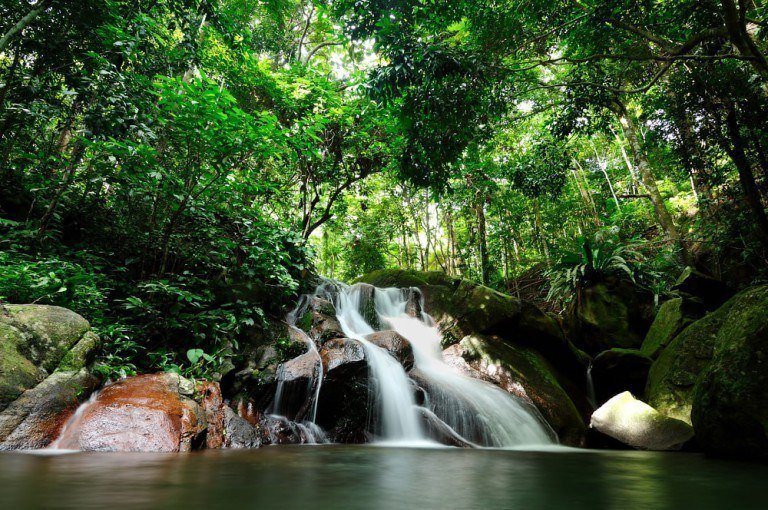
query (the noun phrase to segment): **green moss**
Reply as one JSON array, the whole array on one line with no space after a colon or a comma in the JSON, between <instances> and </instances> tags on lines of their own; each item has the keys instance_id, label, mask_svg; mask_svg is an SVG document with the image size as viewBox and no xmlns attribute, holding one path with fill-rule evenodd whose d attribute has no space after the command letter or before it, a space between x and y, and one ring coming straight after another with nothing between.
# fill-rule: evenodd
<instances>
[{"instance_id":1,"label":"green moss","mask_svg":"<svg viewBox=\"0 0 768 510\"><path fill-rule=\"evenodd\" d=\"M92 355L100 343L99 337L91 331L87 332L73 348L68 351L59 364L57 370L62 371L78 371L87 365Z\"/></svg>"},{"instance_id":2,"label":"green moss","mask_svg":"<svg viewBox=\"0 0 768 510\"><path fill-rule=\"evenodd\" d=\"M7 324L0 323L0 410L5 408L26 390L33 387L43 379L42 374L39 369L19 352L19 346L24 340L20 332L15 328Z\"/></svg>"}]
</instances>

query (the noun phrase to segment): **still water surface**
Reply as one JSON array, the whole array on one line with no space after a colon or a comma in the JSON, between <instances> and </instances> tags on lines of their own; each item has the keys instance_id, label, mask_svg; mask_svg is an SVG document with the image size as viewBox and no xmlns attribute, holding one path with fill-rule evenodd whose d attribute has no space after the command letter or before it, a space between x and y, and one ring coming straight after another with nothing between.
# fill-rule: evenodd
<instances>
[{"instance_id":1,"label":"still water surface","mask_svg":"<svg viewBox=\"0 0 768 510\"><path fill-rule=\"evenodd\" d=\"M188 454L139 454L77 453L54 455L0 453L0 510L43 509L251 509L561 509L582 508L629 509L768 509L768 465L715 461L696 454L570 450L546 451L518 451L398 448L366 446L280 446L248 451L207 451Z\"/></svg>"}]
</instances>

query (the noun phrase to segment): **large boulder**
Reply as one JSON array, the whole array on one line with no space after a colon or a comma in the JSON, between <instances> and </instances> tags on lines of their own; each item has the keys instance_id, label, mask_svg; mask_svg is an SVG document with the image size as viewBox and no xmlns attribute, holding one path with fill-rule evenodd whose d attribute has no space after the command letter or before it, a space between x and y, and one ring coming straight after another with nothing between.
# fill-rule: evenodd
<instances>
[{"instance_id":1,"label":"large boulder","mask_svg":"<svg viewBox=\"0 0 768 510\"><path fill-rule=\"evenodd\" d=\"M642 395L646 386L648 375L652 360L637 350L615 348L603 352L596 356L592 365L591 374L595 395L596 404L600 405L615 395L627 391L633 394Z\"/></svg>"},{"instance_id":2,"label":"large boulder","mask_svg":"<svg viewBox=\"0 0 768 510\"><path fill-rule=\"evenodd\" d=\"M586 368L585 356L567 341L558 323L531 303L474 283L439 272L423 272L408 270L379 270L362 277L361 281L380 287L417 287L424 298L424 310L434 318L443 335L443 348L455 344L468 335L496 336L511 344L536 349L565 376L575 381L583 381Z\"/></svg>"},{"instance_id":3,"label":"large boulder","mask_svg":"<svg viewBox=\"0 0 768 510\"><path fill-rule=\"evenodd\" d=\"M25 449L45 447L53 441L68 418L99 383L92 375L88 367L99 344L99 338L92 332L88 323L82 316L64 308L42 305L0 305L0 449Z\"/></svg>"},{"instance_id":4,"label":"large boulder","mask_svg":"<svg viewBox=\"0 0 768 510\"><path fill-rule=\"evenodd\" d=\"M369 397L368 370L364 348L359 341L346 338L338 338L325 343L320 351L325 371L319 397L317 423L327 432L330 440L343 443L362 443L368 441L368 407Z\"/></svg>"},{"instance_id":5,"label":"large boulder","mask_svg":"<svg viewBox=\"0 0 768 510\"><path fill-rule=\"evenodd\" d=\"M177 452L190 450L202 441L206 428L205 415L196 402L190 398L194 391L194 385L177 374L163 373L131 377L103 388L92 402L86 405L69 423L56 443L59 448L68 449L101 451Z\"/></svg>"},{"instance_id":6,"label":"large boulder","mask_svg":"<svg viewBox=\"0 0 768 510\"><path fill-rule=\"evenodd\" d=\"M638 286L630 281L619 279L613 279L594 284L583 289L578 299L574 300L567 310L566 325L570 337L577 346L592 355L611 348L639 348L648 331L654 316L654 297L653 293Z\"/></svg>"},{"instance_id":7,"label":"large boulder","mask_svg":"<svg viewBox=\"0 0 768 510\"><path fill-rule=\"evenodd\" d=\"M700 446L708 453L720 456L768 458L768 286L760 286L741 292L732 299L728 312L716 334L712 359L706 371L697 384L693 396L692 419Z\"/></svg>"},{"instance_id":8,"label":"large boulder","mask_svg":"<svg viewBox=\"0 0 768 510\"><path fill-rule=\"evenodd\" d=\"M703 304L699 301L684 297L678 297L664 302L660 307L640 349L645 356L655 359L673 340L681 332L688 326L703 316L705 312Z\"/></svg>"},{"instance_id":9,"label":"large boulder","mask_svg":"<svg viewBox=\"0 0 768 510\"><path fill-rule=\"evenodd\" d=\"M721 327L738 302L738 295L721 307L690 325L674 338L653 363L650 370L645 394L647 402L660 412L668 416L690 423L694 387L700 375L709 367L713 353L714 345Z\"/></svg>"},{"instance_id":10,"label":"large boulder","mask_svg":"<svg viewBox=\"0 0 768 510\"><path fill-rule=\"evenodd\" d=\"M448 347L444 353L444 357L451 366L458 366L461 373L491 382L511 393L533 404L557 434L562 443L574 446L581 446L585 445L586 429L581 413L557 377L557 371L537 350L508 343L499 337L473 335L465 337L457 346ZM459 356L467 364L466 368L457 360Z\"/></svg>"},{"instance_id":11,"label":"large boulder","mask_svg":"<svg viewBox=\"0 0 768 510\"><path fill-rule=\"evenodd\" d=\"M609 436L635 448L649 450L678 450L694 436L693 429L689 424L663 415L648 405L634 398L630 392L623 392L610 399L592 414L590 426Z\"/></svg>"}]
</instances>

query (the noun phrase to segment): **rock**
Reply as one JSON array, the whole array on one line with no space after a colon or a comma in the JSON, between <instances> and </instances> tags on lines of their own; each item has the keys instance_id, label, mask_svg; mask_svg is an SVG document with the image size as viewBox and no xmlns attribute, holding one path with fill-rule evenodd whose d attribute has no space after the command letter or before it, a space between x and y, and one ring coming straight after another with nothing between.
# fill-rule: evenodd
<instances>
[{"instance_id":1,"label":"rock","mask_svg":"<svg viewBox=\"0 0 768 510\"><path fill-rule=\"evenodd\" d=\"M177 452L191 450L201 439L206 428L205 415L196 402L180 394L180 390L184 385L180 375L169 373L134 376L103 388L92 403L82 410L82 415L63 432L59 442L60 448L99 451Z\"/></svg>"},{"instance_id":2,"label":"rock","mask_svg":"<svg viewBox=\"0 0 768 510\"><path fill-rule=\"evenodd\" d=\"M621 348L639 348L649 329L654 315L654 294L629 281L616 279L598 283L583 289L579 299L574 300L567 310L566 328L575 344L588 353L593 354L616 347Z\"/></svg>"},{"instance_id":3,"label":"rock","mask_svg":"<svg viewBox=\"0 0 768 510\"><path fill-rule=\"evenodd\" d=\"M26 390L35 386L45 378L46 372L27 359L20 351L25 341L24 337L18 329L9 324L0 322L0 410L5 408L20 396Z\"/></svg>"},{"instance_id":4,"label":"rock","mask_svg":"<svg viewBox=\"0 0 768 510\"><path fill-rule=\"evenodd\" d=\"M731 304L729 310L716 334L712 360L705 372L696 385L693 396L692 419L699 444L708 454L729 457L768 459L768 286L760 286L743 291L730 300L723 308Z\"/></svg>"},{"instance_id":5,"label":"rock","mask_svg":"<svg viewBox=\"0 0 768 510\"><path fill-rule=\"evenodd\" d=\"M325 371L327 375L338 368L350 365L365 366L365 352L363 346L359 341L346 338L337 338L325 344L320 351Z\"/></svg>"},{"instance_id":6,"label":"rock","mask_svg":"<svg viewBox=\"0 0 768 510\"><path fill-rule=\"evenodd\" d=\"M483 374L482 378L527 401L533 403L556 433L562 443L575 446L584 446L586 429L582 416L577 407L556 376L556 369L535 350L510 344L497 337L474 335L464 338L459 345L461 349L461 356L473 371ZM451 364L456 365L456 352L444 352Z\"/></svg>"},{"instance_id":7,"label":"rock","mask_svg":"<svg viewBox=\"0 0 768 510\"><path fill-rule=\"evenodd\" d=\"M733 291L723 282L700 272L689 266L682 273L672 288L672 290L684 295L692 296L701 300L708 309L712 310L717 308L734 295Z\"/></svg>"},{"instance_id":8,"label":"rock","mask_svg":"<svg viewBox=\"0 0 768 510\"><path fill-rule=\"evenodd\" d=\"M90 326L84 318L64 308L41 305L0 305L0 412L26 391L40 383L55 370L75 373L88 364L99 343L99 338L90 330Z\"/></svg>"},{"instance_id":9,"label":"rock","mask_svg":"<svg viewBox=\"0 0 768 510\"><path fill-rule=\"evenodd\" d=\"M440 272L423 272L408 270L379 270L365 276L360 280L379 287L417 287L424 297L424 308L436 321L444 337L443 348L457 343L463 338L470 335L500 336L506 343L536 349L565 376L575 381L583 381L586 367L582 354L567 341L557 322L530 303L465 280L448 276Z\"/></svg>"},{"instance_id":10,"label":"rock","mask_svg":"<svg viewBox=\"0 0 768 510\"><path fill-rule=\"evenodd\" d=\"M198 394L200 398L200 405L205 416L205 421L207 425L205 440L205 446L209 449L218 449L224 446L227 433L226 422L226 410L230 408L225 405L219 384L215 382L203 381L197 383L196 388Z\"/></svg>"},{"instance_id":11,"label":"rock","mask_svg":"<svg viewBox=\"0 0 768 510\"><path fill-rule=\"evenodd\" d=\"M412 349L409 341L394 331L388 330L383 330L368 335L364 338L373 344L386 350L402 364L406 371L413 367L414 359Z\"/></svg>"},{"instance_id":12,"label":"rock","mask_svg":"<svg viewBox=\"0 0 768 510\"><path fill-rule=\"evenodd\" d=\"M683 421L690 424L694 385L699 377L708 367L712 358L714 345L718 332L734 306L736 297L723 306L688 326L667 346L653 363L650 370L645 395L649 404L663 414Z\"/></svg>"},{"instance_id":13,"label":"rock","mask_svg":"<svg viewBox=\"0 0 768 510\"><path fill-rule=\"evenodd\" d=\"M614 395L627 391L640 395L644 393L652 360L637 350L623 349L616 348L602 352L594 358L591 373L597 404L599 405L605 402Z\"/></svg>"},{"instance_id":14,"label":"rock","mask_svg":"<svg viewBox=\"0 0 768 510\"><path fill-rule=\"evenodd\" d=\"M0 321L15 327L24 334L25 341L21 348L21 353L33 363L50 373L56 368L63 357L90 329L89 323L81 316L67 309L55 306L24 304L25 305L7 304L0 307Z\"/></svg>"},{"instance_id":15,"label":"rock","mask_svg":"<svg viewBox=\"0 0 768 510\"><path fill-rule=\"evenodd\" d=\"M76 372L66 371L56 371L32 389L28 389L16 400L0 413L0 450L38 449L47 447L57 438L62 428L84 399L94 391L98 384L97 379L91 375L87 369L83 368Z\"/></svg>"},{"instance_id":16,"label":"rock","mask_svg":"<svg viewBox=\"0 0 768 510\"><path fill-rule=\"evenodd\" d=\"M653 322L642 344L641 349L643 355L655 359L674 339L683 329L703 316L705 311L701 303L691 299L678 297L664 302L659 309Z\"/></svg>"},{"instance_id":17,"label":"rock","mask_svg":"<svg viewBox=\"0 0 768 510\"><path fill-rule=\"evenodd\" d=\"M635 448L649 450L674 450L679 449L694 436L693 428L685 422L664 416L650 406L634 398L630 392L624 392L613 397L592 414L590 426L607 435Z\"/></svg>"},{"instance_id":18,"label":"rock","mask_svg":"<svg viewBox=\"0 0 768 510\"><path fill-rule=\"evenodd\" d=\"M368 417L368 370L363 346L358 341L345 338L338 338L325 343L321 350L325 373L319 396L317 423L328 432L328 436L331 441L343 443L362 443L367 441Z\"/></svg>"},{"instance_id":19,"label":"rock","mask_svg":"<svg viewBox=\"0 0 768 510\"><path fill-rule=\"evenodd\" d=\"M247 420L237 414L230 408L227 405L224 409L223 423L224 427L223 447L228 448L239 449L248 448L257 448L261 446L261 440L259 430Z\"/></svg>"},{"instance_id":20,"label":"rock","mask_svg":"<svg viewBox=\"0 0 768 510\"><path fill-rule=\"evenodd\" d=\"M86 368L99 345L99 338L90 330L90 326L84 318L64 308L40 305L2 305L0 309L0 449L20 449L41 448L47 446L55 439L63 425L82 401L88 397L98 383Z\"/></svg>"},{"instance_id":21,"label":"rock","mask_svg":"<svg viewBox=\"0 0 768 510\"><path fill-rule=\"evenodd\" d=\"M323 369L317 352L310 351L287 361L278 368L277 380L278 386L272 412L286 416L293 420L305 418L311 410L318 377Z\"/></svg>"}]
</instances>

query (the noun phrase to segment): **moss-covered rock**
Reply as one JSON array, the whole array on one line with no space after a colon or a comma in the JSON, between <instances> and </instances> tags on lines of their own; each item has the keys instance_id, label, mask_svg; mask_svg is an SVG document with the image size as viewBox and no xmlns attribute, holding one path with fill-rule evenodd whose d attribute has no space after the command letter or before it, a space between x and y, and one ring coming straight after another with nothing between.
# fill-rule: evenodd
<instances>
[{"instance_id":1,"label":"moss-covered rock","mask_svg":"<svg viewBox=\"0 0 768 510\"><path fill-rule=\"evenodd\" d=\"M634 398L630 392L624 392L615 396L594 412L591 419L590 426L605 434L626 444L639 449L654 450L672 450L679 449L694 436L694 432L690 425L682 421L665 416L646 404Z\"/></svg>"},{"instance_id":2,"label":"moss-covered rock","mask_svg":"<svg viewBox=\"0 0 768 510\"><path fill-rule=\"evenodd\" d=\"M55 306L24 304L9 304L0 309L0 321L13 325L25 335L25 342L20 347L22 354L33 363L49 372L53 371L69 349L75 345L90 328L88 321L81 316L67 309Z\"/></svg>"},{"instance_id":3,"label":"moss-covered rock","mask_svg":"<svg viewBox=\"0 0 768 510\"><path fill-rule=\"evenodd\" d=\"M655 359L661 352L665 348L671 343L673 339L689 325L703 316L704 310L699 302L686 298L679 297L664 302L659 309L653 322L643 342L641 350L644 355Z\"/></svg>"},{"instance_id":4,"label":"moss-covered rock","mask_svg":"<svg viewBox=\"0 0 768 510\"><path fill-rule=\"evenodd\" d=\"M719 331L724 322L728 319L732 309L738 305L738 295L721 307L685 328L661 353L651 366L646 391L646 398L649 404L665 415L690 423L694 386L698 378L708 367L712 358L714 345Z\"/></svg>"},{"instance_id":5,"label":"moss-covered rock","mask_svg":"<svg viewBox=\"0 0 768 510\"><path fill-rule=\"evenodd\" d=\"M422 272L410 270L379 270L362 277L361 281L380 287L418 287L424 297L426 311L435 319L443 334L443 348L457 343L464 337L477 334L502 337L506 343L534 348L563 374L574 379L582 379L586 368L584 355L568 342L557 322L530 303L463 279L448 276L440 272Z\"/></svg>"},{"instance_id":6,"label":"moss-covered rock","mask_svg":"<svg viewBox=\"0 0 768 510\"><path fill-rule=\"evenodd\" d=\"M725 282L704 274L689 266L685 268L672 288L672 290L684 296L689 296L698 300L710 310L716 309L734 295L734 293Z\"/></svg>"},{"instance_id":7,"label":"moss-covered rock","mask_svg":"<svg viewBox=\"0 0 768 510\"><path fill-rule=\"evenodd\" d=\"M768 458L768 286L760 286L741 292L731 300L728 312L717 332L712 360L707 369L696 385L693 395L692 418L700 446L708 453L721 456Z\"/></svg>"},{"instance_id":8,"label":"moss-covered rock","mask_svg":"<svg viewBox=\"0 0 768 510\"><path fill-rule=\"evenodd\" d=\"M100 338L91 332L89 323L81 316L69 310L59 307L40 305L17 305L10 304L0 306L0 411L6 408L26 391L41 383L45 378L55 370L74 373L85 367L98 346Z\"/></svg>"},{"instance_id":9,"label":"moss-covered rock","mask_svg":"<svg viewBox=\"0 0 768 510\"><path fill-rule=\"evenodd\" d=\"M593 355L610 348L639 348L643 341L654 317L654 299L653 294L629 281L616 279L598 283L583 289L578 299L574 300L568 309L565 321L569 336L578 347Z\"/></svg>"},{"instance_id":10,"label":"moss-covered rock","mask_svg":"<svg viewBox=\"0 0 768 510\"><path fill-rule=\"evenodd\" d=\"M538 352L531 348L509 344L499 337L478 335L464 337L460 343L461 355L472 369L484 375L483 379L489 380L509 392L535 405L558 435L562 443L575 446L584 446L586 428L581 415L568 393L564 390L556 374L556 369Z\"/></svg>"},{"instance_id":11,"label":"moss-covered rock","mask_svg":"<svg viewBox=\"0 0 768 510\"><path fill-rule=\"evenodd\" d=\"M20 353L19 351L24 341L24 337L20 331L9 324L0 322L0 412L15 400L26 390L38 384L45 377L45 373Z\"/></svg>"},{"instance_id":12,"label":"moss-covered rock","mask_svg":"<svg viewBox=\"0 0 768 510\"><path fill-rule=\"evenodd\" d=\"M595 394L596 404L600 405L612 397L625 391L640 395L644 390L647 382L648 374L652 360L637 350L616 348L605 351L596 356L593 362L591 373Z\"/></svg>"}]
</instances>

